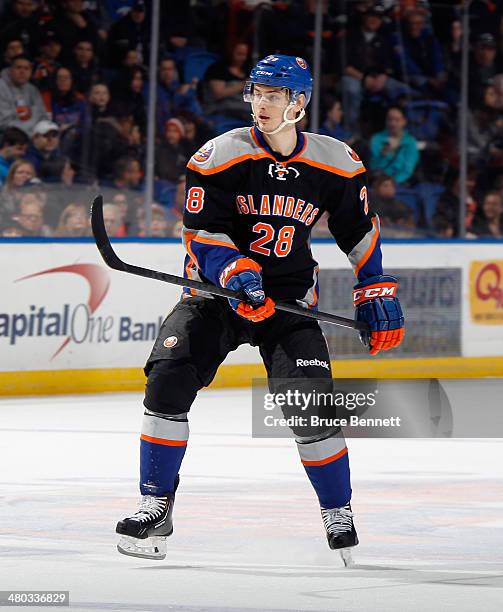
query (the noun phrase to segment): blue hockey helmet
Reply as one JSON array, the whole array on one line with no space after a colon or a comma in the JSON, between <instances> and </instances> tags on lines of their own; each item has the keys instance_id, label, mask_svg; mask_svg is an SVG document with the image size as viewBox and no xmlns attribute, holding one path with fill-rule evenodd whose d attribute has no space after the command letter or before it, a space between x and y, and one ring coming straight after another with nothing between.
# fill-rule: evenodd
<instances>
[{"instance_id":1,"label":"blue hockey helmet","mask_svg":"<svg viewBox=\"0 0 503 612\"><path fill-rule=\"evenodd\" d=\"M259 61L251 71L249 78L246 83L243 96L245 101L252 102L253 83L273 87L278 87L287 88L290 92L290 103L295 102L300 94L303 93L306 99L304 107L308 105L312 93L313 81L309 67L307 63L303 58L299 57L283 55L270 55Z\"/></svg>"}]
</instances>

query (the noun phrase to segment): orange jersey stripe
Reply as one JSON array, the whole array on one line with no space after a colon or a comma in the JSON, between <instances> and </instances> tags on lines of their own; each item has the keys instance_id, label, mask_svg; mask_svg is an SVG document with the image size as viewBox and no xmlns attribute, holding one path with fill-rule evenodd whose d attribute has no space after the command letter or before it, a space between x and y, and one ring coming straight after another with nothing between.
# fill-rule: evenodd
<instances>
[{"instance_id":1,"label":"orange jersey stripe","mask_svg":"<svg viewBox=\"0 0 503 612\"><path fill-rule=\"evenodd\" d=\"M146 441L157 444L171 446L187 446L187 440L170 440L152 437L145 434L141 434L140 439Z\"/></svg>"},{"instance_id":2,"label":"orange jersey stripe","mask_svg":"<svg viewBox=\"0 0 503 612\"><path fill-rule=\"evenodd\" d=\"M361 259L356 266L354 272L357 277L360 270L367 261L372 253L375 247L379 234L379 232L376 223L375 216L372 220L373 227L376 231L369 247Z\"/></svg>"},{"instance_id":3,"label":"orange jersey stripe","mask_svg":"<svg viewBox=\"0 0 503 612\"><path fill-rule=\"evenodd\" d=\"M271 155L262 153L257 154L246 154L232 159L218 166L211 168L203 168L189 160L187 167L188 168L204 175L209 175L218 173L223 171L237 164L250 159L256 160L269 157L269 158L274 159Z\"/></svg>"},{"instance_id":4,"label":"orange jersey stripe","mask_svg":"<svg viewBox=\"0 0 503 612\"><path fill-rule=\"evenodd\" d=\"M362 167L352 172L345 171L339 168L311 160L307 158L295 158L296 163L305 163L308 165L330 172L347 178L351 178L366 171L365 167ZM289 160L288 164L289 162L293 160Z\"/></svg>"},{"instance_id":5,"label":"orange jersey stripe","mask_svg":"<svg viewBox=\"0 0 503 612\"><path fill-rule=\"evenodd\" d=\"M320 460L308 461L310 460L302 460L302 464L305 466L319 466L327 464L332 462L338 459L344 455L348 453L348 448L346 447L336 454L327 458Z\"/></svg>"},{"instance_id":6,"label":"orange jersey stripe","mask_svg":"<svg viewBox=\"0 0 503 612\"><path fill-rule=\"evenodd\" d=\"M197 234L193 234L191 235L195 236L192 240L199 243L208 244L218 246L226 247L231 249L238 250L238 248L234 245L228 244L228 243L215 240L203 237L197 236Z\"/></svg>"}]
</instances>

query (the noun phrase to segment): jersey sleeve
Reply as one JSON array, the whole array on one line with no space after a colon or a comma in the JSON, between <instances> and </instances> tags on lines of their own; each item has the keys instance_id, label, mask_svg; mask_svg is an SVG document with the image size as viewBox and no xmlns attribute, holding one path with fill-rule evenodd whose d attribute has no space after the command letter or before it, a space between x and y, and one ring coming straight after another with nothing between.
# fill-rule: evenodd
<instances>
[{"instance_id":1,"label":"jersey sleeve","mask_svg":"<svg viewBox=\"0 0 503 612\"><path fill-rule=\"evenodd\" d=\"M232 196L232 190L233 176L229 171L205 175L187 167L187 181L182 235L184 244L189 256L193 263L206 279L219 286L219 277L221 272L228 264L242 256L232 238L233 228L236 213Z\"/></svg>"},{"instance_id":2,"label":"jersey sleeve","mask_svg":"<svg viewBox=\"0 0 503 612\"><path fill-rule=\"evenodd\" d=\"M368 191L366 180L366 173L362 172L350 178L338 177L337 182L331 194L329 204L327 208L329 215L328 226L338 245L341 249L347 255L356 276L360 282L372 276L382 274L382 259L379 220L378 216L369 210Z\"/></svg>"}]
</instances>

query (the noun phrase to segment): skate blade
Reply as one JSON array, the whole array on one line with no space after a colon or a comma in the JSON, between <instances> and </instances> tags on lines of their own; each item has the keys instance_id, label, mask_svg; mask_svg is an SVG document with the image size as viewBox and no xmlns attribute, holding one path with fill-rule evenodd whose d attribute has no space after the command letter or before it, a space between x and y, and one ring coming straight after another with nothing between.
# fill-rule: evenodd
<instances>
[{"instance_id":1,"label":"skate blade","mask_svg":"<svg viewBox=\"0 0 503 612\"><path fill-rule=\"evenodd\" d=\"M354 566L354 561L352 555L351 548L341 548L343 549L339 549L340 555L346 568L349 568Z\"/></svg>"},{"instance_id":2,"label":"skate blade","mask_svg":"<svg viewBox=\"0 0 503 612\"><path fill-rule=\"evenodd\" d=\"M155 536L144 539L140 539L127 536L122 536L117 545L117 550L122 554L133 557L157 560L161 560L165 559L167 553L166 536Z\"/></svg>"}]
</instances>

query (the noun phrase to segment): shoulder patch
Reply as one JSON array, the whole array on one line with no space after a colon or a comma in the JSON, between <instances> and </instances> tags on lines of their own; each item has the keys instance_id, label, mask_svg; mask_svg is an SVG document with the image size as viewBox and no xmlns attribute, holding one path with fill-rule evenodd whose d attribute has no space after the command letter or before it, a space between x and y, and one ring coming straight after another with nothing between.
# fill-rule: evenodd
<instances>
[{"instance_id":1,"label":"shoulder patch","mask_svg":"<svg viewBox=\"0 0 503 612\"><path fill-rule=\"evenodd\" d=\"M192 157L192 161L199 165L203 165L209 162L215 152L216 146L214 141L210 140L199 149Z\"/></svg>"},{"instance_id":2,"label":"shoulder patch","mask_svg":"<svg viewBox=\"0 0 503 612\"><path fill-rule=\"evenodd\" d=\"M357 154L350 146L343 142L344 147L347 153L352 160L356 163L361 163L361 160Z\"/></svg>"}]
</instances>

